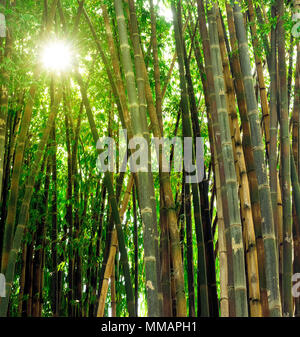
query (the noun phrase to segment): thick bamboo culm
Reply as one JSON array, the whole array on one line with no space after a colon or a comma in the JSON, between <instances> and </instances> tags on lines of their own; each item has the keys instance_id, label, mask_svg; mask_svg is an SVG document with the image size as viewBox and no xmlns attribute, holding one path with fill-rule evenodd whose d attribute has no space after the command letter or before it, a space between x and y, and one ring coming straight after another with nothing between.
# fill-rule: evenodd
<instances>
[{"instance_id":1,"label":"thick bamboo culm","mask_svg":"<svg viewBox=\"0 0 300 337\"><path fill-rule=\"evenodd\" d=\"M266 170L264 162L264 154L262 138L258 125L258 112L256 99L252 80L250 60L244 24L240 4L236 2L232 3L234 15L234 20L240 52L240 61L245 89L248 114L251 130L251 138L254 149L254 159L257 176L262 218L262 231L264 242L264 246L267 290L269 293L268 299L270 316L281 316L281 307L279 287L279 273L277 259L276 239L274 226L270 190L267 179Z\"/></svg>"}]
</instances>

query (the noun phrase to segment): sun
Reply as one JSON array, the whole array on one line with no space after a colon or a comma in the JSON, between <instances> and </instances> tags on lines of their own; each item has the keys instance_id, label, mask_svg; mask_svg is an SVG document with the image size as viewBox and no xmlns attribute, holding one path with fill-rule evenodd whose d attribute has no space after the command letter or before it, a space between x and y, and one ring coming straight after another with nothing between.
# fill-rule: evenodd
<instances>
[{"instance_id":1,"label":"sun","mask_svg":"<svg viewBox=\"0 0 300 337\"><path fill-rule=\"evenodd\" d=\"M50 71L61 73L66 71L70 69L72 62L72 52L70 47L66 41L61 40L57 40L48 43L43 47L41 58L43 66Z\"/></svg>"}]
</instances>

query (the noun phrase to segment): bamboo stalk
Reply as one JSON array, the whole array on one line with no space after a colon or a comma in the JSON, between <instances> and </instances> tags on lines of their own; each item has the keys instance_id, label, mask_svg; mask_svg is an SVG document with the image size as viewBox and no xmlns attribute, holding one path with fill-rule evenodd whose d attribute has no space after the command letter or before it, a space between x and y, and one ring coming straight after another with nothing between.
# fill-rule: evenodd
<instances>
[{"instance_id":1,"label":"bamboo stalk","mask_svg":"<svg viewBox=\"0 0 300 337\"><path fill-rule=\"evenodd\" d=\"M283 207L283 262L282 299L282 304L283 316L293 316L292 284L292 212L291 203L290 170L290 153L289 130L288 94L287 89L287 79L285 53L285 30L283 25L284 7L284 0L278 0L277 4L278 10L278 51L279 75L280 119L280 131L281 151L280 155L281 163L281 184Z\"/></svg>"},{"instance_id":2,"label":"bamboo stalk","mask_svg":"<svg viewBox=\"0 0 300 337\"><path fill-rule=\"evenodd\" d=\"M208 197L209 180L206 176L204 171L204 180L199 184L199 188L201 203L201 212L203 223L204 237L206 250L207 266L208 294L209 292L210 315L214 317L219 317L219 308L217 295L216 278L216 272L213 242L213 235L211 225L211 212L214 207L210 208ZM186 72L190 94L192 121L194 137L200 137L201 135L198 117L198 110L194 95L189 63L190 61L185 54ZM197 27L194 28L191 22L192 29L189 29L190 36L193 41L192 47L194 51L203 87L205 103L207 108L207 112L209 112L210 107L208 97L209 97L205 75L205 71L202 64L202 58L200 50L199 42L197 38L192 39L192 33ZM211 121L211 119L208 114L208 133L211 146L211 153L212 161L214 161L213 140Z\"/></svg>"},{"instance_id":3,"label":"bamboo stalk","mask_svg":"<svg viewBox=\"0 0 300 337\"><path fill-rule=\"evenodd\" d=\"M30 175L27 182L26 187L24 198L22 203L16 231L14 236L12 248L9 253L7 267L5 275L6 277L6 297L1 301L0 306L0 317L6 317L7 313L9 298L14 277L16 260L21 244L24 233L28 220L28 214L34 186L34 182L38 171L43 153L48 140L53 123L58 110L61 99L62 94L60 89L59 89L49 115L47 123L43 133L43 135L39 144L34 163L33 164Z\"/></svg>"},{"instance_id":4,"label":"bamboo stalk","mask_svg":"<svg viewBox=\"0 0 300 337\"><path fill-rule=\"evenodd\" d=\"M260 292L257 254L255 233L253 220L248 178L244 154L242 146L242 142L235 104L235 100L233 79L231 78L228 59L226 53L224 33L220 17L220 11L216 10L217 14L216 16L219 34L221 58L222 58L225 84L226 85L227 103L233 148L234 158L236 165L236 170L239 187L239 195L241 206L241 212L243 225L244 238L247 260L247 269L248 285L250 308L250 312L251 316L258 317L262 316L262 312L260 300Z\"/></svg>"},{"instance_id":5,"label":"bamboo stalk","mask_svg":"<svg viewBox=\"0 0 300 337\"><path fill-rule=\"evenodd\" d=\"M217 215L218 229L219 256L220 270L220 303L221 317L229 317L229 303L227 283L228 282L227 253L225 231L225 227L223 215L223 210L221 190L219 168L216 156L215 158L214 167L215 175L215 179L217 199L217 207L218 211Z\"/></svg>"},{"instance_id":6,"label":"bamboo stalk","mask_svg":"<svg viewBox=\"0 0 300 337\"><path fill-rule=\"evenodd\" d=\"M275 233L271 201L270 190L267 179L267 174L264 159L264 153L261 132L259 125L259 121L257 104L252 80L251 67L245 28L239 2L232 3L234 10L234 21L238 40L240 61L244 84L245 88L246 100L248 110L248 114L251 130L251 138L253 147L255 166L257 175L259 195L262 220L262 232L264 241L265 255L266 281L269 294L268 299L270 316L281 316L281 308L279 288L279 274L277 260L276 240Z\"/></svg>"},{"instance_id":7,"label":"bamboo stalk","mask_svg":"<svg viewBox=\"0 0 300 337\"><path fill-rule=\"evenodd\" d=\"M1 272L5 274L7 266L10 249L12 245L15 226L17 203L19 191L19 183L22 170L22 165L25 147L26 138L30 124L34 102L35 96L37 89L37 82L39 74L39 66L37 65L33 73L33 83L29 90L28 100L26 104L21 124L20 133L18 137L18 142L16 150L15 159L12 176L10 191L9 195L7 215L5 225L3 247L1 268ZM51 28L58 0L53 0L45 32L48 33Z\"/></svg>"},{"instance_id":8,"label":"bamboo stalk","mask_svg":"<svg viewBox=\"0 0 300 337\"><path fill-rule=\"evenodd\" d=\"M233 258L231 244L231 240L229 228L229 223L228 201L226 189L224 164L221 141L219 119L217 112L216 98L216 94L213 76L211 56L210 45L206 23L204 6L203 1L197 0L199 27L202 40L205 65L205 72L207 80L207 85L206 81L202 80L205 90L207 98L206 99L206 103L208 107L208 111L209 121L211 118L211 125L213 137L210 143L215 145L210 148L215 149L214 154L217 160L220 175L222 207L225 227L225 232L227 256L227 280L229 311L230 316L235 316L235 296L233 282Z\"/></svg>"},{"instance_id":9,"label":"bamboo stalk","mask_svg":"<svg viewBox=\"0 0 300 337\"><path fill-rule=\"evenodd\" d=\"M128 264L128 257L126 249L124 235L121 224L118 208L114 191L111 179L111 175L109 172L105 172L104 180L107 190L109 196L109 200L113 217L115 223L121 255L121 261L125 278L125 285L127 297L128 309L130 316L134 316L134 301L133 290L131 281L130 276L130 272ZM94 142L97 144L99 137L98 133L87 94L87 91L81 76L77 71L76 78L79 84L83 101L88 118Z\"/></svg>"},{"instance_id":10,"label":"bamboo stalk","mask_svg":"<svg viewBox=\"0 0 300 337\"><path fill-rule=\"evenodd\" d=\"M150 162L142 163L144 169L137 172L139 199L142 210L141 210L144 226L144 242L145 258L146 282L148 305L148 312L149 316L159 316L160 310L158 296L159 288L158 281L158 271L157 267L159 263L158 256L158 243L155 237L157 230L156 214L153 210L153 184L152 175L149 171L150 167ZM140 73L137 77L138 95L136 88L135 77L130 53L130 49L122 1L119 0L114 1L121 47L121 60L124 70L129 103L129 110L131 115L133 134L136 136L143 137L147 142L148 150L149 148L149 133L146 120L145 109L146 105L145 103L144 80ZM136 64L136 71L141 71L141 64L138 60ZM143 180L143 193L141 190L140 185ZM140 53L139 61L142 56Z\"/></svg>"},{"instance_id":11,"label":"bamboo stalk","mask_svg":"<svg viewBox=\"0 0 300 337\"><path fill-rule=\"evenodd\" d=\"M260 93L261 106L262 114L262 120L264 128L265 138L266 149L269 157L270 151L269 152L270 143L270 115L268 102L266 86L263 71L263 67L262 60L260 56L258 51L259 47L258 35L255 23L254 8L252 0L248 0L248 14L253 44L255 61Z\"/></svg>"},{"instance_id":12,"label":"bamboo stalk","mask_svg":"<svg viewBox=\"0 0 300 337\"><path fill-rule=\"evenodd\" d=\"M299 178L299 171L300 167L299 162L300 155L299 146L300 146L299 139L299 120L300 98L300 45L298 42L297 49L297 58L295 80L295 91L293 112L292 115L293 125L292 136L293 134L292 150L297 172ZM294 239L293 237L294 245L294 267L293 272L295 273L300 272L300 226L300 222L295 217L293 221L293 225ZM300 316L300 299L296 297L295 302L295 316L298 317ZM294 212L296 215L297 208L297 204L294 196L293 203L294 201ZM293 175L292 177L292 183L293 181ZM293 194L294 192L294 186L293 188Z\"/></svg>"},{"instance_id":13,"label":"bamboo stalk","mask_svg":"<svg viewBox=\"0 0 300 337\"><path fill-rule=\"evenodd\" d=\"M160 162L160 170L159 177L162 190L163 201L168 221L168 227L170 232L171 248L173 251L172 256L174 256L174 261L173 266L175 270L175 277L177 301L177 312L178 316L186 316L186 301L184 291L184 281L182 259L182 255L180 250L179 233L177 225L177 218L175 210L175 205L171 185L169 173L162 171L161 164L161 159ZM158 117L156 111L153 101L151 89L148 76L145 65L141 58L146 94L146 98L154 136L160 139L163 135L162 131L159 125ZM132 32L132 35L137 37L138 29L136 16L134 8L134 3L130 0L129 2L130 8ZM135 51L135 58L138 59L139 51L141 50L138 39L132 37ZM162 155L162 159L164 159L163 154L159 153Z\"/></svg>"},{"instance_id":14,"label":"bamboo stalk","mask_svg":"<svg viewBox=\"0 0 300 337\"><path fill-rule=\"evenodd\" d=\"M204 237L201 216L199 192L197 184L193 183L190 183L192 188L194 212L196 232L198 247L198 267L199 279L198 278L200 294L198 292L198 298L201 298L200 307L198 307L198 316L208 317L209 315L208 290L207 282L206 263ZM183 137L192 138L192 130L189 115L189 105L187 87L185 78L184 63L184 55L182 37L180 27L180 22L181 18L180 14L180 3L178 2L177 10L175 4L173 0L171 4L173 13L174 23L175 38L177 54L177 60L179 68L180 78L181 99L182 119ZM196 169L195 175L200 173ZM195 155L193 151L193 159Z\"/></svg>"},{"instance_id":15,"label":"bamboo stalk","mask_svg":"<svg viewBox=\"0 0 300 337\"><path fill-rule=\"evenodd\" d=\"M241 220L240 218L238 197L237 190L237 179L234 164L234 160L227 109L226 105L225 86L222 68L221 58L217 32L216 13L215 5L211 10L208 10L209 34L213 70L214 74L214 80L216 95L217 110L220 123L222 149L224 161L226 188L228 200L230 225L229 229L230 233L233 253L233 262L234 266L233 270L234 282L235 300L236 314L238 317L243 316L248 316L247 295L243 245Z\"/></svg>"},{"instance_id":16,"label":"bamboo stalk","mask_svg":"<svg viewBox=\"0 0 300 337\"><path fill-rule=\"evenodd\" d=\"M45 235L46 219L48 212L48 201L50 178L49 180L50 171L49 158L47 164L45 181L44 190L42 201L42 205L39 206L41 211L43 215L40 223L37 229L36 237L37 236L36 242L36 246L40 248L34 252L35 254L33 262L33 276L34 274L33 283L33 317L39 317L40 315L42 299L41 295L42 295L41 283L42 277L44 271L42 267L42 263L45 245Z\"/></svg>"},{"instance_id":17,"label":"bamboo stalk","mask_svg":"<svg viewBox=\"0 0 300 337\"><path fill-rule=\"evenodd\" d=\"M109 285L110 278L114 275L113 271L115 264L115 258L117 250L118 244L117 232L114 229L112 236L109 254L108 260L107 262L103 280L100 296L97 313L97 317L103 317L105 308L105 303ZM129 180L122 204L120 210L120 219L123 219L125 213L129 202L134 180L132 174Z\"/></svg>"},{"instance_id":18,"label":"bamboo stalk","mask_svg":"<svg viewBox=\"0 0 300 337\"><path fill-rule=\"evenodd\" d=\"M134 247L135 263L134 268L135 266L135 273L134 271L135 277L135 311L136 317L138 317L138 313L139 293L139 273L138 275L139 267L139 258L138 253L139 253L138 232L137 214L136 195L136 189L134 185L133 190L132 196L134 219Z\"/></svg>"},{"instance_id":19,"label":"bamboo stalk","mask_svg":"<svg viewBox=\"0 0 300 337\"><path fill-rule=\"evenodd\" d=\"M230 37L230 42L232 53L228 50L233 78L241 122L243 134L242 142L250 190L251 204L252 214L254 225L256 240L258 258L259 278L262 309L263 316L265 317L269 315L268 310L268 305L264 267L265 263L263 241L261 229L261 214L260 209L257 178L255 168L250 129L249 119L248 119L246 102L245 91L239 60L238 45L234 23L232 7L226 2L226 7L228 26Z\"/></svg>"},{"instance_id":20,"label":"bamboo stalk","mask_svg":"<svg viewBox=\"0 0 300 337\"><path fill-rule=\"evenodd\" d=\"M8 111L8 94L9 74L5 69L2 74L0 89L0 204L2 200L2 189L4 176L4 172L5 148L5 141L7 129ZM5 51L4 56L6 59L10 59L12 40L10 31L6 39L0 39L0 41L5 40ZM3 61L1 54L1 62Z\"/></svg>"},{"instance_id":21,"label":"bamboo stalk","mask_svg":"<svg viewBox=\"0 0 300 337\"><path fill-rule=\"evenodd\" d=\"M151 27L151 32L153 51L154 70L155 86L156 108L157 116L161 130L162 133L163 128L162 107L162 93L161 89L160 72L158 54L158 43L157 39L156 20L156 15L155 10L153 4L153 0L149 0L150 5Z\"/></svg>"}]
</instances>

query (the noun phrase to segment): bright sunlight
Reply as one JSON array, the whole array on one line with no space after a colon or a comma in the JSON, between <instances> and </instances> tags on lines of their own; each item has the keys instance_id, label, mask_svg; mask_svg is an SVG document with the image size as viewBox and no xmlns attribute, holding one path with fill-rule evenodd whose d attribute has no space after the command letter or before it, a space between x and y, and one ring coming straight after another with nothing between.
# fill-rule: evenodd
<instances>
[{"instance_id":1,"label":"bright sunlight","mask_svg":"<svg viewBox=\"0 0 300 337\"><path fill-rule=\"evenodd\" d=\"M42 51L42 63L44 67L50 71L59 72L64 72L70 69L72 61L72 52L70 47L65 41L61 40L51 42L46 45Z\"/></svg>"}]
</instances>

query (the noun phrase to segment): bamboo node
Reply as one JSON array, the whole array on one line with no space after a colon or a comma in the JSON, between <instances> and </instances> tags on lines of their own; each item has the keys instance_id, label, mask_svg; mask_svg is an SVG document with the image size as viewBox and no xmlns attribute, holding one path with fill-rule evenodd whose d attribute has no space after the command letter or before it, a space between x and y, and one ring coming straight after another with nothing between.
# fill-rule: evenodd
<instances>
[{"instance_id":1,"label":"bamboo node","mask_svg":"<svg viewBox=\"0 0 300 337\"><path fill-rule=\"evenodd\" d=\"M152 213L152 209L148 207L147 207L143 209L142 208L141 212L142 216L144 213Z\"/></svg>"},{"instance_id":2,"label":"bamboo node","mask_svg":"<svg viewBox=\"0 0 300 337\"><path fill-rule=\"evenodd\" d=\"M146 256L148 257L144 257L144 261L147 262L152 262L150 261L155 262L156 262L156 257L154 256Z\"/></svg>"},{"instance_id":3,"label":"bamboo node","mask_svg":"<svg viewBox=\"0 0 300 337\"><path fill-rule=\"evenodd\" d=\"M154 290L155 290L151 281L149 279L146 284L147 289Z\"/></svg>"}]
</instances>

